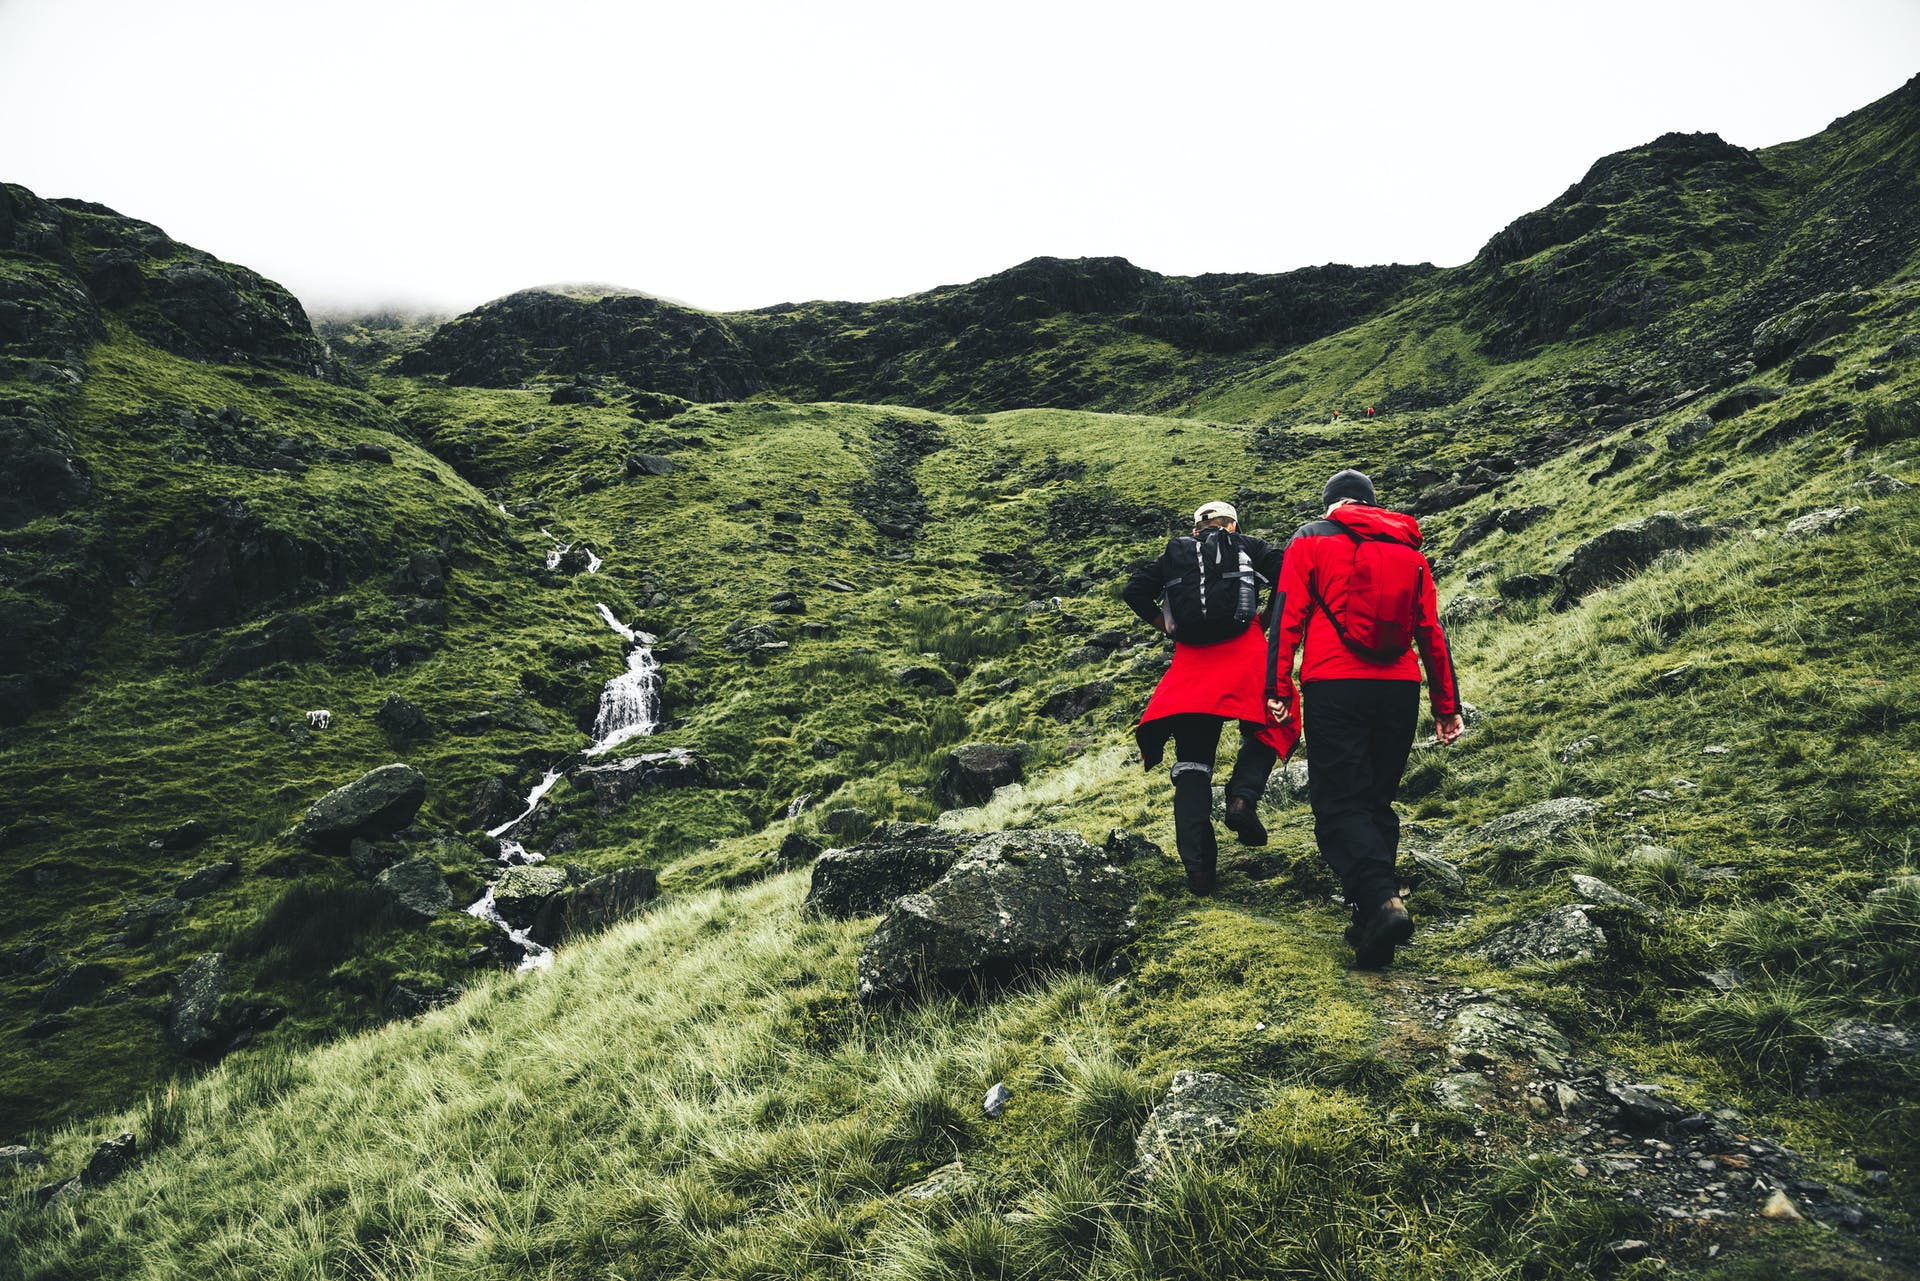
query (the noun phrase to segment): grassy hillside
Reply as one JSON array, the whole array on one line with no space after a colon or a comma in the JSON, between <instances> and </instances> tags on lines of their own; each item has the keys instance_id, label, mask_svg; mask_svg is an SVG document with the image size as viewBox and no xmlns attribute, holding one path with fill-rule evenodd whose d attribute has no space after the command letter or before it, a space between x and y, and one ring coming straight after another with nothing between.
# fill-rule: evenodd
<instances>
[{"instance_id":1,"label":"grassy hillside","mask_svg":"<svg viewBox=\"0 0 1920 1281\"><path fill-rule=\"evenodd\" d=\"M47 1166L2 1173L0 1276L892 1276L1905 1276L1914 1271L1920 1065L1911 1054L1847 1077L1827 1039L1854 1022L1912 1030L1920 1019L1919 667L1907 660L1920 428L1920 271L1911 86L1810 140L1756 153L1674 136L1606 160L1551 207L1518 220L1467 267L1418 279L1311 277L1326 306L1249 277L1183 283L1254 337L1202 340L1145 326L1124 264L1033 265L936 299L709 317L638 295L518 295L420 340L402 324L334 328L362 371L348 376L273 286L104 210L3 189L4 441L1 851L14 902L0 964L0 1137L44 1150ZM1280 783L1266 851L1226 851L1222 893L1191 899L1170 856L1140 863L1139 937L1098 973L1059 973L1002 996L875 1012L854 1000L854 962L875 921L823 922L799 910L806 878L774 853L791 830L846 845L884 821L1133 832L1173 849L1166 779L1140 770L1128 732L1167 655L1117 600L1123 577L1204 497L1230 496L1250 528L1284 537L1347 464L1422 517L1475 727L1454 749L1418 751L1402 792L1419 935L1388 973L1351 972L1304 805ZM647 916L563 946L551 971L514 976L491 927L456 910L414 925L345 858L304 848L290 828L318 795L392 759L426 774L426 805L389 852L426 855L463 905L499 872L490 837L547 769L573 766L628 648L598 608L659 638L666 721L641 747L692 752L703 778L612 803L564 777L522 830L559 865L659 868L665 897ZM1177 1070L1224 1072L1256 1096L1236 1144L1151 1181L1132 1173L1134 1134ZM1512 927L1586 900L1576 873L1635 896L1593 958L1512 964L1484 954ZM1565 1048L1491 1070L1477 1106L1457 1107L1459 1013L1495 1001L1552 1021ZM1649 558L1616 582L1567 592L1562 560L1596 534L1667 510L1706 545ZM948 748L971 740L1026 744L1024 785L945 814L935 794ZM174 983L215 950L233 967L222 1037L185 1056L165 1040ZM1701 1126L1629 1135L1556 1099L1609 1081L1647 1084ZM118 1180L42 1206L32 1192L126 1130L142 1155ZM1545 834L1485 823L1550 798L1589 800L1585 822ZM969 323L1006 352L928 336L998 299ZM766 379L773 320L809 335ZM405 372L440 342L466 371ZM1115 306L1055 289L1116 278ZM1805 1219L1758 1217L1777 1187ZM993 1083L1015 1092L997 1121L979 1111ZM1830 508L1846 515L1804 537L1790 523Z\"/></svg>"}]
</instances>

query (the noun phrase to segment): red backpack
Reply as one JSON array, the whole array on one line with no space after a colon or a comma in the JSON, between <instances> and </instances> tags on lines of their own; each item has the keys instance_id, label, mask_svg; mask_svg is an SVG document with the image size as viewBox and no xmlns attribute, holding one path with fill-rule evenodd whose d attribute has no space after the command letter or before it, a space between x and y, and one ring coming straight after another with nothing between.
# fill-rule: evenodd
<instances>
[{"instance_id":1,"label":"red backpack","mask_svg":"<svg viewBox=\"0 0 1920 1281\"><path fill-rule=\"evenodd\" d=\"M1354 554L1342 611L1336 615L1316 589L1309 575L1308 594L1326 615L1342 642L1361 659L1388 664L1406 653L1412 645L1426 578L1431 570L1424 556L1414 547L1384 535L1366 536L1342 524L1340 529L1354 540Z\"/></svg>"}]
</instances>

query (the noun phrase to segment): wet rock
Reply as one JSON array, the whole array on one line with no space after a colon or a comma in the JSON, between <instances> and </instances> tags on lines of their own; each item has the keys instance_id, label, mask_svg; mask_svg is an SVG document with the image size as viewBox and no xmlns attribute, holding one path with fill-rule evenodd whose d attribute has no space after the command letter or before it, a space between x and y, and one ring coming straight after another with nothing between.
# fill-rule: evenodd
<instances>
[{"instance_id":1,"label":"wet rock","mask_svg":"<svg viewBox=\"0 0 1920 1281\"><path fill-rule=\"evenodd\" d=\"M514 817L519 811L521 804L515 793L510 778L495 777L482 780L475 787L469 800L469 816L474 826L486 830L494 828Z\"/></svg>"},{"instance_id":2,"label":"wet rock","mask_svg":"<svg viewBox=\"0 0 1920 1281\"><path fill-rule=\"evenodd\" d=\"M390 736L402 740L428 737L432 731L432 726L422 709L398 695L390 695L373 716L374 724Z\"/></svg>"},{"instance_id":3,"label":"wet rock","mask_svg":"<svg viewBox=\"0 0 1920 1281\"><path fill-rule=\"evenodd\" d=\"M1240 1118L1262 1106L1258 1097L1219 1073L1184 1070L1176 1072L1164 1098L1153 1108L1136 1139L1134 1173L1150 1179L1177 1163L1218 1152L1231 1145L1240 1132Z\"/></svg>"},{"instance_id":4,"label":"wet rock","mask_svg":"<svg viewBox=\"0 0 1920 1281\"><path fill-rule=\"evenodd\" d=\"M1510 965L1539 962L1565 962L1590 961L1606 952L1609 939L1581 906L1567 906L1538 917L1517 923L1495 933L1476 950L1478 954L1500 963Z\"/></svg>"},{"instance_id":5,"label":"wet rock","mask_svg":"<svg viewBox=\"0 0 1920 1281\"><path fill-rule=\"evenodd\" d=\"M201 867L182 879L174 894L178 900L191 901L204 897L234 880L240 874L238 862L228 861Z\"/></svg>"},{"instance_id":6,"label":"wet rock","mask_svg":"<svg viewBox=\"0 0 1920 1281\"><path fill-rule=\"evenodd\" d=\"M57 1014L95 1001L118 976L114 969L102 963L85 963L70 968L57 977L43 994L39 1007L42 1013Z\"/></svg>"},{"instance_id":7,"label":"wet rock","mask_svg":"<svg viewBox=\"0 0 1920 1281\"><path fill-rule=\"evenodd\" d=\"M1476 842L1521 847L1539 846L1585 828L1599 816L1601 806L1591 801L1575 796L1545 800L1491 820L1473 831L1469 837Z\"/></svg>"},{"instance_id":8,"label":"wet rock","mask_svg":"<svg viewBox=\"0 0 1920 1281\"><path fill-rule=\"evenodd\" d=\"M582 766L570 778L576 786L584 785L594 796L597 811L603 815L611 814L641 792L707 786L715 782L716 772L709 761L685 748L675 748L626 758L603 765Z\"/></svg>"},{"instance_id":9,"label":"wet rock","mask_svg":"<svg viewBox=\"0 0 1920 1281\"><path fill-rule=\"evenodd\" d=\"M934 667L918 665L900 668L893 672L894 679L902 688L922 690L944 696L953 695L956 691L953 681L944 671Z\"/></svg>"},{"instance_id":10,"label":"wet rock","mask_svg":"<svg viewBox=\"0 0 1920 1281\"><path fill-rule=\"evenodd\" d=\"M1571 1052L1571 1044L1549 1018L1535 1012L1522 1010L1504 1002L1497 1001L1467 1006L1455 1016L1446 1051L1450 1063L1473 1068L1491 1068L1506 1063L1526 1063L1556 1075L1564 1071L1564 1061Z\"/></svg>"},{"instance_id":11,"label":"wet rock","mask_svg":"<svg viewBox=\"0 0 1920 1281\"><path fill-rule=\"evenodd\" d=\"M1040 714L1063 723L1068 723L1085 715L1106 701L1114 691L1111 681L1101 680L1056 692L1043 701L1039 709Z\"/></svg>"},{"instance_id":12,"label":"wet rock","mask_svg":"<svg viewBox=\"0 0 1920 1281\"><path fill-rule=\"evenodd\" d=\"M220 1007L227 991L230 974L224 953L210 952L197 957L175 981L170 1005L167 1028L168 1041L179 1052L191 1054L206 1048L221 1032Z\"/></svg>"},{"instance_id":13,"label":"wet rock","mask_svg":"<svg viewBox=\"0 0 1920 1281\"><path fill-rule=\"evenodd\" d=\"M967 743L954 748L949 752L933 793L934 800L944 808L955 808L985 804L996 788L1022 781L1025 744Z\"/></svg>"},{"instance_id":14,"label":"wet rock","mask_svg":"<svg viewBox=\"0 0 1920 1281\"><path fill-rule=\"evenodd\" d=\"M564 869L544 864L508 868L495 884L493 890L495 907L501 917L516 928L524 929L531 926L544 907L569 891L573 883Z\"/></svg>"},{"instance_id":15,"label":"wet rock","mask_svg":"<svg viewBox=\"0 0 1920 1281\"><path fill-rule=\"evenodd\" d=\"M427 855L419 855L387 868L375 877L375 884L387 897L402 916L417 923L423 923L452 910L455 904L453 895L437 865Z\"/></svg>"},{"instance_id":16,"label":"wet rock","mask_svg":"<svg viewBox=\"0 0 1920 1281\"><path fill-rule=\"evenodd\" d=\"M1820 509L1793 519L1783 528L1782 537L1785 541L1797 541L1834 532L1853 522L1864 513L1864 509L1857 506Z\"/></svg>"},{"instance_id":17,"label":"wet rock","mask_svg":"<svg viewBox=\"0 0 1920 1281\"><path fill-rule=\"evenodd\" d=\"M1048 830L997 832L983 838L926 891L899 899L871 936L859 959L859 997L869 1005L909 1001L929 991L988 991L1040 971L1094 966L1133 936L1138 889L1131 877L1074 832Z\"/></svg>"},{"instance_id":18,"label":"wet rock","mask_svg":"<svg viewBox=\"0 0 1920 1281\"><path fill-rule=\"evenodd\" d=\"M1471 1071L1449 1073L1439 1078L1433 1084L1432 1091L1436 1101L1449 1110L1469 1114L1479 1110L1496 1097L1492 1081L1482 1073Z\"/></svg>"},{"instance_id":19,"label":"wet rock","mask_svg":"<svg viewBox=\"0 0 1920 1281\"><path fill-rule=\"evenodd\" d=\"M115 1180L137 1156L137 1144L135 1134L123 1133L100 1144L79 1177L82 1185L89 1188L103 1186Z\"/></svg>"},{"instance_id":20,"label":"wet rock","mask_svg":"<svg viewBox=\"0 0 1920 1281\"><path fill-rule=\"evenodd\" d=\"M389 1019L403 1019L415 1017L458 1000L464 990L456 985L440 987L418 987L398 982L388 989L382 1001L382 1010Z\"/></svg>"},{"instance_id":21,"label":"wet rock","mask_svg":"<svg viewBox=\"0 0 1920 1281\"><path fill-rule=\"evenodd\" d=\"M403 829L412 821L425 797L426 778L411 766L395 762L366 773L352 783L327 794L308 809L296 833L300 842L313 849L342 852L354 837L378 839Z\"/></svg>"},{"instance_id":22,"label":"wet rock","mask_svg":"<svg viewBox=\"0 0 1920 1281\"><path fill-rule=\"evenodd\" d=\"M873 839L849 849L828 849L815 860L805 907L811 914L837 919L887 912L898 898L929 888L983 838L979 834L948 832L921 825L894 824L875 834Z\"/></svg>"},{"instance_id":23,"label":"wet rock","mask_svg":"<svg viewBox=\"0 0 1920 1281\"><path fill-rule=\"evenodd\" d=\"M528 930L534 940L550 948L580 935L600 931L640 911L658 895L657 873L652 869L636 866L616 870L587 880L547 900L534 915Z\"/></svg>"},{"instance_id":24,"label":"wet rock","mask_svg":"<svg viewBox=\"0 0 1920 1281\"><path fill-rule=\"evenodd\" d=\"M1662 913L1637 898L1617 889L1600 879L1589 875L1573 873L1571 879L1575 894L1604 921L1608 913L1635 917L1656 923L1662 920Z\"/></svg>"},{"instance_id":25,"label":"wet rock","mask_svg":"<svg viewBox=\"0 0 1920 1281\"><path fill-rule=\"evenodd\" d=\"M1557 604L1571 604L1596 588L1634 576L1667 552L1695 550L1716 541L1721 535L1718 529L1688 522L1671 512L1658 512L1643 519L1619 525L1578 545L1553 570L1561 585Z\"/></svg>"}]
</instances>

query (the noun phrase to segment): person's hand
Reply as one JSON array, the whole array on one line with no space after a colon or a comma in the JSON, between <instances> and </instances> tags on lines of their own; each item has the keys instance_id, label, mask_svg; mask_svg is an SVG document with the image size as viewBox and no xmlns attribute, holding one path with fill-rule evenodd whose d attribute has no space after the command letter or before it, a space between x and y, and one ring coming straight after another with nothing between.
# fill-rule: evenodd
<instances>
[{"instance_id":1,"label":"person's hand","mask_svg":"<svg viewBox=\"0 0 1920 1281\"><path fill-rule=\"evenodd\" d=\"M1436 737L1440 744L1447 745L1457 740L1465 730L1462 714L1456 713L1449 716L1435 718L1435 727Z\"/></svg>"},{"instance_id":2,"label":"person's hand","mask_svg":"<svg viewBox=\"0 0 1920 1281\"><path fill-rule=\"evenodd\" d=\"M1291 720L1291 709L1289 703L1276 697L1267 699L1266 706L1269 718L1277 725L1285 725Z\"/></svg>"}]
</instances>

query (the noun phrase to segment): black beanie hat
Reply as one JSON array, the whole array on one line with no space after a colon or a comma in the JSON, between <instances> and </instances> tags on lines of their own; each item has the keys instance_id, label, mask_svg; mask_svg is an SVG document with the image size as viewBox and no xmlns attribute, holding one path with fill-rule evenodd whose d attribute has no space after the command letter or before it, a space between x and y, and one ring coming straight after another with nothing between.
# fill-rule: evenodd
<instances>
[{"instance_id":1,"label":"black beanie hat","mask_svg":"<svg viewBox=\"0 0 1920 1281\"><path fill-rule=\"evenodd\" d=\"M1370 479L1360 471L1349 469L1334 474L1327 483L1323 492L1323 506L1330 507L1340 499L1349 499L1370 505L1376 505L1375 490Z\"/></svg>"}]
</instances>

